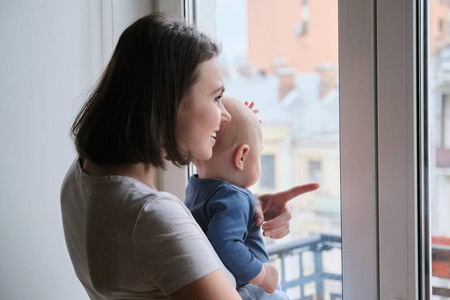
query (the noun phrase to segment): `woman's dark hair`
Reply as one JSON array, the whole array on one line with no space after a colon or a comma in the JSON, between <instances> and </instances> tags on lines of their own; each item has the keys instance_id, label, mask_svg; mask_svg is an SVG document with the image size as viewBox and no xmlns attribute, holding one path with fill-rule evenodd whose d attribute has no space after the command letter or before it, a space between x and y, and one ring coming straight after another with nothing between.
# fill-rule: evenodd
<instances>
[{"instance_id":1,"label":"woman's dark hair","mask_svg":"<svg viewBox=\"0 0 450 300\"><path fill-rule=\"evenodd\" d=\"M142 163L149 163L156 167L165 167L165 158L177 165L183 165L189 163L187 154L182 152L176 139L177 112L182 98L198 80L198 69L199 64L217 56L220 51L219 47L208 37L197 30L178 21L172 20L161 14L152 14L138 20L127 28L121 35L112 57L97 86L81 109L72 126L72 132L79 155L99 164Z\"/></svg>"}]
</instances>

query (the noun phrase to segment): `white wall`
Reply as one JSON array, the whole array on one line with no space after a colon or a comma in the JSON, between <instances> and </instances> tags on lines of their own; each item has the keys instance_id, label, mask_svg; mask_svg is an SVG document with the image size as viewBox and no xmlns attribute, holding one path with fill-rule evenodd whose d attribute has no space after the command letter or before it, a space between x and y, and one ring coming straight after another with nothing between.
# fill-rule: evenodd
<instances>
[{"instance_id":1,"label":"white wall","mask_svg":"<svg viewBox=\"0 0 450 300\"><path fill-rule=\"evenodd\" d=\"M69 129L81 103L85 100L93 79L101 70L101 0L68 0L0 0L0 215L0 299L46 299L88 299L72 268L64 240L60 211L59 196L60 185L67 169L76 155L69 133ZM134 19L149 12L152 1L107 0L102 3L107 10L113 2L114 38L118 38L122 29ZM104 16L105 34L111 32L111 20ZM112 46L102 51L109 55Z\"/></svg>"}]
</instances>

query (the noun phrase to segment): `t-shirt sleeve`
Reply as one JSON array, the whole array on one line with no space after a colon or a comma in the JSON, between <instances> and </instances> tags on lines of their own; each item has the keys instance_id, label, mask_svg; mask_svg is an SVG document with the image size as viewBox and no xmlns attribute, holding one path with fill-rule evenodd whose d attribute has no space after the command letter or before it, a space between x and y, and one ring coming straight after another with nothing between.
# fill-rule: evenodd
<instances>
[{"instance_id":1,"label":"t-shirt sleeve","mask_svg":"<svg viewBox=\"0 0 450 300\"><path fill-rule=\"evenodd\" d=\"M207 208L210 220L206 234L219 257L224 264L235 277L238 283L245 284L258 275L262 268L262 264L251 252L244 243L244 241L248 234L247 225L250 218L253 218L253 212L250 202L249 195L231 188L224 187L217 192L210 201Z\"/></svg>"},{"instance_id":2,"label":"t-shirt sleeve","mask_svg":"<svg viewBox=\"0 0 450 300\"><path fill-rule=\"evenodd\" d=\"M144 279L155 283L165 295L169 295L180 288L206 275L219 268L219 264L213 254L213 250L207 239L193 218L180 201L169 198L151 199L142 209L137 220L132 238L134 263Z\"/></svg>"}]
</instances>

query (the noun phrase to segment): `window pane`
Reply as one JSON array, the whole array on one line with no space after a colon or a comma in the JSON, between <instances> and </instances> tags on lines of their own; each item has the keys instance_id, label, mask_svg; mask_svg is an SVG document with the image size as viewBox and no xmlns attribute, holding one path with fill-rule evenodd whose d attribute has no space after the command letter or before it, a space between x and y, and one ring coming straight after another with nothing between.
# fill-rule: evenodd
<instances>
[{"instance_id":1,"label":"window pane","mask_svg":"<svg viewBox=\"0 0 450 300\"><path fill-rule=\"evenodd\" d=\"M290 235L280 240L265 239L272 262L279 268L282 288L294 299L340 299L342 294L341 273L339 142L338 40L338 1L258 0L216 0L216 23L217 39L222 45L220 61L224 70L226 94L244 101L254 101L260 111L258 115L262 122L264 138L264 150L261 158L262 175L258 183L250 189L255 192L271 192L310 182L318 182L321 186L320 190L291 201L291 211L293 215Z\"/></svg>"},{"instance_id":2,"label":"window pane","mask_svg":"<svg viewBox=\"0 0 450 300\"><path fill-rule=\"evenodd\" d=\"M450 299L450 175L450 33L449 29L450 19L450 1L429 0L429 41L430 45L429 56L428 85L428 117L429 121L428 132L430 143L430 175L429 179L430 195L430 224L432 251L432 299Z\"/></svg>"},{"instance_id":3,"label":"window pane","mask_svg":"<svg viewBox=\"0 0 450 300\"><path fill-rule=\"evenodd\" d=\"M265 170L261 173L260 182L259 180L260 188L263 189L269 189L273 190L275 187L275 156L273 155L267 155L263 154L261 157L261 166L262 170Z\"/></svg>"}]
</instances>

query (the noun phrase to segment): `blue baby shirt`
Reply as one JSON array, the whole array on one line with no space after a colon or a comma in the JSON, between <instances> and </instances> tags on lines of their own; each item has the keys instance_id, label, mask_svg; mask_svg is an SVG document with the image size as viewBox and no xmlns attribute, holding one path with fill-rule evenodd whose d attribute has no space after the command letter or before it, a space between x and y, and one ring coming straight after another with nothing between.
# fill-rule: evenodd
<instances>
[{"instance_id":1,"label":"blue baby shirt","mask_svg":"<svg viewBox=\"0 0 450 300\"><path fill-rule=\"evenodd\" d=\"M193 175L189 180L186 190L186 205L192 213L194 217L207 236L218 255L224 264L235 277L240 287L244 285L259 274L262 268L262 263L269 262L260 229L254 222L254 215L255 201L252 192L221 180L211 179L199 179L197 175Z\"/></svg>"}]
</instances>

